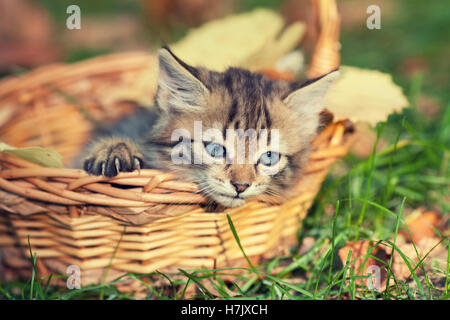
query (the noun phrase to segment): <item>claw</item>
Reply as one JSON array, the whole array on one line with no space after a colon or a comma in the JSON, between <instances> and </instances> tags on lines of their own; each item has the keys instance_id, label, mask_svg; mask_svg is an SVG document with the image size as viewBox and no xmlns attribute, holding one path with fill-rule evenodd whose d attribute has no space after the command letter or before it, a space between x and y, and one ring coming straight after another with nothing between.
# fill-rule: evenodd
<instances>
[{"instance_id":1,"label":"claw","mask_svg":"<svg viewBox=\"0 0 450 320\"><path fill-rule=\"evenodd\" d=\"M120 171L120 162L118 158L115 158L114 160L115 166L117 173L118 175Z\"/></svg>"},{"instance_id":2,"label":"claw","mask_svg":"<svg viewBox=\"0 0 450 320\"><path fill-rule=\"evenodd\" d=\"M134 159L134 168L139 171L140 171L141 168L139 159L135 158Z\"/></svg>"},{"instance_id":3,"label":"claw","mask_svg":"<svg viewBox=\"0 0 450 320\"><path fill-rule=\"evenodd\" d=\"M107 163L103 162L101 167L101 171L103 176L105 175L106 165L106 164Z\"/></svg>"}]
</instances>

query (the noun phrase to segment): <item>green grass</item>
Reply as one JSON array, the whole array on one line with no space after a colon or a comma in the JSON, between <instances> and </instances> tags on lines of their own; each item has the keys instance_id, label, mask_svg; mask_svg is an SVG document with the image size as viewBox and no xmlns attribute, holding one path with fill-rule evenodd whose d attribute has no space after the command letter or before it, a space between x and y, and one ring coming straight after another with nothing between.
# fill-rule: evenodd
<instances>
[{"instance_id":1,"label":"green grass","mask_svg":"<svg viewBox=\"0 0 450 320\"><path fill-rule=\"evenodd\" d=\"M203 299L340 299L450 299L450 259L448 255L446 269L433 271L445 279L444 289L435 288L423 263L425 256L421 256L417 264L397 246L399 229L405 230L404 211L421 206L438 209L443 213L450 212L450 109L448 85L448 61L449 45L443 31L450 27L446 1L433 1L403 0L395 17L384 20L381 32L358 29L342 33L342 63L391 73L409 97L410 106L401 113L392 115L375 129L379 138L389 142L389 146L376 154L375 148L368 159L360 159L350 153L338 163L340 170L332 170L324 182L299 232L299 247L307 236L316 240L310 251L300 256L296 247L289 254L255 265L248 260L248 268L235 269L229 268L210 270L179 270L178 275L167 275L156 272L151 274L127 274L111 282L88 286L75 291L51 286L48 278L42 278L33 266L33 278L26 282L13 282L0 284L0 299L134 299L131 295L119 292L113 285L130 277L148 287L147 299L184 299L191 286L198 286L197 295L190 298ZM349 266L354 262L349 254L344 263L338 258L338 251L347 241L378 239L367 255L357 258L366 263L370 257L380 263L394 283L381 293L365 288L358 288L358 278ZM400 281L392 270L392 259L384 260L372 255L375 244L385 248L386 252L398 252L411 272L407 281ZM420 55L429 65L428 71L407 77L399 71L399 65L405 58ZM425 117L417 110L421 93L437 98L441 106L440 114L431 120ZM165 280L166 286L151 286L149 280ZM448 230L441 237L450 254ZM239 245L239 235L229 218L230 227ZM225 280L227 275L235 275L234 281ZM32 266L39 256L31 255ZM422 270L423 276L416 275L416 269ZM247 1L246 5L251 6L257 1ZM267 1L268 5L274 7L275 1ZM240 244L243 256L248 258Z\"/></svg>"}]
</instances>

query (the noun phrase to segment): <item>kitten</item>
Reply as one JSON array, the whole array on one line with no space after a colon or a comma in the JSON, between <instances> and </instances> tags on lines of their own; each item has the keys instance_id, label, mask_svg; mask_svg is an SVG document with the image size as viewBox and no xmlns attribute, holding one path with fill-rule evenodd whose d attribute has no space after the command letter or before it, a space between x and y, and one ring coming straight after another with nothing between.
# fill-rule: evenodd
<instances>
[{"instance_id":1,"label":"kitten","mask_svg":"<svg viewBox=\"0 0 450 320\"><path fill-rule=\"evenodd\" d=\"M175 172L180 178L197 183L202 193L217 203L227 207L241 206L249 198L263 194L283 195L300 175L303 167L308 158L311 141L318 131L323 98L338 74L337 69L321 77L301 83L270 79L266 76L238 68L230 68L222 73L193 67L180 60L167 47L159 50L159 75L155 109L125 122L122 127L132 127L133 134L126 134L127 130L116 130L119 134L100 139L93 144L84 162L84 168L88 173L112 177L123 171L131 171L142 168L155 168Z\"/></svg>"}]
</instances>

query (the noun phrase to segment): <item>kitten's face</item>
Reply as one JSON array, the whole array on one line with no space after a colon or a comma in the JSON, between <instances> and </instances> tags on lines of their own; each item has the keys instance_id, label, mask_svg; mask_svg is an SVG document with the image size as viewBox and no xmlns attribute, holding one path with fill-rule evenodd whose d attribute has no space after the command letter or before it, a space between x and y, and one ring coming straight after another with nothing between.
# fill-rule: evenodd
<instances>
[{"instance_id":1,"label":"kitten's face","mask_svg":"<svg viewBox=\"0 0 450 320\"><path fill-rule=\"evenodd\" d=\"M298 85L276 80L240 69L230 68L222 74L186 65L164 48L160 52L160 71L157 104L163 116L154 133L153 159L158 167L176 171L181 177L197 183L204 194L218 203L228 207L242 205L247 199L261 195L282 195L300 173L303 165L308 158L309 144L318 129L322 98L336 72L300 89L296 89Z\"/></svg>"}]
</instances>

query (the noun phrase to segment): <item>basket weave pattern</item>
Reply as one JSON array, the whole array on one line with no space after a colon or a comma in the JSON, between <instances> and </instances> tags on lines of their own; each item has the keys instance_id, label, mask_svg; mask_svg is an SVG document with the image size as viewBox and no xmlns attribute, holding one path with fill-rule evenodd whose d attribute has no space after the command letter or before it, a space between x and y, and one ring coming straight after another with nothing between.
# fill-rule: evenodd
<instances>
[{"instance_id":1,"label":"basket weave pattern","mask_svg":"<svg viewBox=\"0 0 450 320\"><path fill-rule=\"evenodd\" d=\"M167 273L175 272L179 269L233 267L245 265L245 260L230 228L227 216L231 218L246 254L252 260L273 257L296 243L296 234L331 165L338 159L347 153L352 141L352 125L347 121L339 121L329 125L312 141L313 150L303 176L295 185L296 197L287 200L277 199L255 199L242 206L219 212L209 212L195 184L177 180L173 174L156 170L142 170L129 173L121 173L113 179L89 176L83 170L47 168L4 154L0 154L0 261L0 275L21 275L29 277L30 268L29 245L38 258L37 267L42 275L53 273L66 274L67 265L76 265L82 269L82 285L101 282L108 267L107 281L127 272L150 273L156 270ZM155 56L145 53L126 53L101 57L70 65L54 65L43 67L22 76L6 79L0 82L0 140L17 147L40 146L54 149L62 155L66 164L70 162L88 139L95 121L107 122L118 118L134 109L122 93L136 92L140 96L154 97L154 89L144 86L136 88L136 81L150 68L156 68ZM318 26L322 31L308 74L313 75L325 73L335 68L340 61L337 49L338 21L334 1L315 1L318 12ZM328 19L324 12L331 12Z\"/></svg>"},{"instance_id":2,"label":"basket weave pattern","mask_svg":"<svg viewBox=\"0 0 450 320\"><path fill-rule=\"evenodd\" d=\"M25 265L24 257L29 256L28 237L30 237L31 248L42 261L41 265L45 273L62 271L69 265L78 265L85 273L84 282L100 282L103 269L111 264L111 277L123 272L149 273L157 270L167 272L176 271L176 268L206 268L235 266L242 263L243 257L230 229L227 214L231 218L247 255L254 258L269 257L295 244L296 234L306 213L330 166L347 152L352 140L345 122L338 122L327 127L313 142L314 150L303 176L296 186L299 196L279 204L270 203L254 200L242 206L217 213L207 212L199 205L205 201L196 191L196 185L174 180L173 175L155 170L141 170L141 172L123 173L111 180L89 176L81 170L44 168L7 155L0 155L0 196L4 213L0 225L0 246L9 247L11 253L18 244L23 251L15 253L15 259L8 258L6 262L16 268ZM118 188L118 184L136 187L125 190Z\"/></svg>"}]
</instances>

